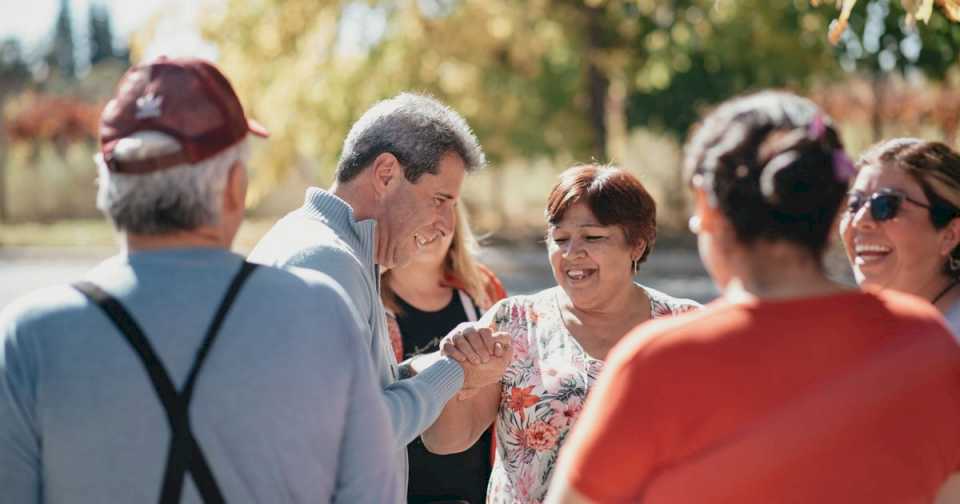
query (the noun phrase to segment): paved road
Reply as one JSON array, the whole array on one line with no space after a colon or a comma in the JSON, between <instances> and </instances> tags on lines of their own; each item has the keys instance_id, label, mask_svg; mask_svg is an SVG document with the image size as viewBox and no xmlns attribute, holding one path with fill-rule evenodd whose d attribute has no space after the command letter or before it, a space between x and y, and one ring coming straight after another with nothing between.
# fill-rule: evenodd
<instances>
[{"instance_id":1,"label":"paved road","mask_svg":"<svg viewBox=\"0 0 960 504\"><path fill-rule=\"evenodd\" d=\"M0 307L4 306L15 298L26 293L40 288L74 281L82 278L83 274L99 261L110 255L111 250L33 249L0 249Z\"/></svg>"},{"instance_id":2,"label":"paved road","mask_svg":"<svg viewBox=\"0 0 960 504\"><path fill-rule=\"evenodd\" d=\"M39 288L79 280L94 264L114 253L108 249L97 250L49 249L34 250L27 249L0 249L0 307L4 306L18 296ZM703 269L695 250L687 248L657 248L648 262L641 267L639 278L640 282L675 296L692 298L702 302L711 299L716 295L716 291ZM488 247L481 258L500 276L510 294L530 293L554 284L544 249L535 247Z\"/></svg>"}]
</instances>

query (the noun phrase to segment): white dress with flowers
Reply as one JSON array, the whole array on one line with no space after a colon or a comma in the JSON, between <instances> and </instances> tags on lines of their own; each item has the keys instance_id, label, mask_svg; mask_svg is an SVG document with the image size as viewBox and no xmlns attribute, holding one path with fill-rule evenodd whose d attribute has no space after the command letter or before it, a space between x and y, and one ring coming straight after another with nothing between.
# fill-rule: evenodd
<instances>
[{"instance_id":1,"label":"white dress with flowers","mask_svg":"<svg viewBox=\"0 0 960 504\"><path fill-rule=\"evenodd\" d=\"M496 425L496 455L487 495L487 503L541 503L545 497L560 447L580 412L587 393L593 386L604 365L603 361L590 357L565 327L561 318L558 300L559 286L528 296L514 296L501 301L484 315L481 324L511 334L515 353L501 381L501 397ZM651 301L652 318L685 312L700 307L695 301L675 298L650 288L645 289Z\"/></svg>"}]
</instances>

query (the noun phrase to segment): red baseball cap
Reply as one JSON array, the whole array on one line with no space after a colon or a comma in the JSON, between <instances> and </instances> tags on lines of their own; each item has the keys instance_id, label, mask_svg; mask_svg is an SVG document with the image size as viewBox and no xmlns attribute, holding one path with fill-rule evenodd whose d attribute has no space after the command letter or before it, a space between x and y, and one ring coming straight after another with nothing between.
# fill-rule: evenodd
<instances>
[{"instance_id":1,"label":"red baseball cap","mask_svg":"<svg viewBox=\"0 0 960 504\"><path fill-rule=\"evenodd\" d=\"M143 174L182 164L192 164L208 159L240 141L249 133L266 138L269 134L262 125L246 117L238 98L226 77L212 63L198 59L170 59L162 57L151 62L132 67L120 80L115 95L105 107L101 115L99 128L100 148L104 162L110 171L129 174ZM169 135L179 142L181 149L176 152L142 160L119 160L114 155L114 149L120 140L141 131L156 131Z\"/></svg>"}]
</instances>

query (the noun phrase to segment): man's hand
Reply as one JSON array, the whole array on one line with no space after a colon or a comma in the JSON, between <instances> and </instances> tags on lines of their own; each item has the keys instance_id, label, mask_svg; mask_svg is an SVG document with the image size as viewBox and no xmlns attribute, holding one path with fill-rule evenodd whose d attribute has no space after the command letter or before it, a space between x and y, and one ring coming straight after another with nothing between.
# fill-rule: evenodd
<instances>
[{"instance_id":1,"label":"man's hand","mask_svg":"<svg viewBox=\"0 0 960 504\"><path fill-rule=\"evenodd\" d=\"M464 394L468 395L470 390L479 388L499 381L512 357L512 348L509 334L504 332L493 333L491 329L464 323L460 325L449 333L440 344L440 350L442 354L456 360L463 366L465 375L464 390L461 394L462 399Z\"/></svg>"}]
</instances>

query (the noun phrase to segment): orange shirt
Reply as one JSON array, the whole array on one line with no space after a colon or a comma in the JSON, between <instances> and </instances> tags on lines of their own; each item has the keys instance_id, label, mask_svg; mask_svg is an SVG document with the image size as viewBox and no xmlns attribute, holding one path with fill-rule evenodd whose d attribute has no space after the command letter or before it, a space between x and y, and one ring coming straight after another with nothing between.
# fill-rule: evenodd
<instances>
[{"instance_id":1,"label":"orange shirt","mask_svg":"<svg viewBox=\"0 0 960 504\"><path fill-rule=\"evenodd\" d=\"M960 467L960 350L932 305L905 294L852 292L815 298L735 304L718 301L700 311L646 324L631 332L615 349L561 455L569 482L579 492L599 502L685 503L690 502L783 503L930 502L946 476Z\"/></svg>"}]
</instances>

